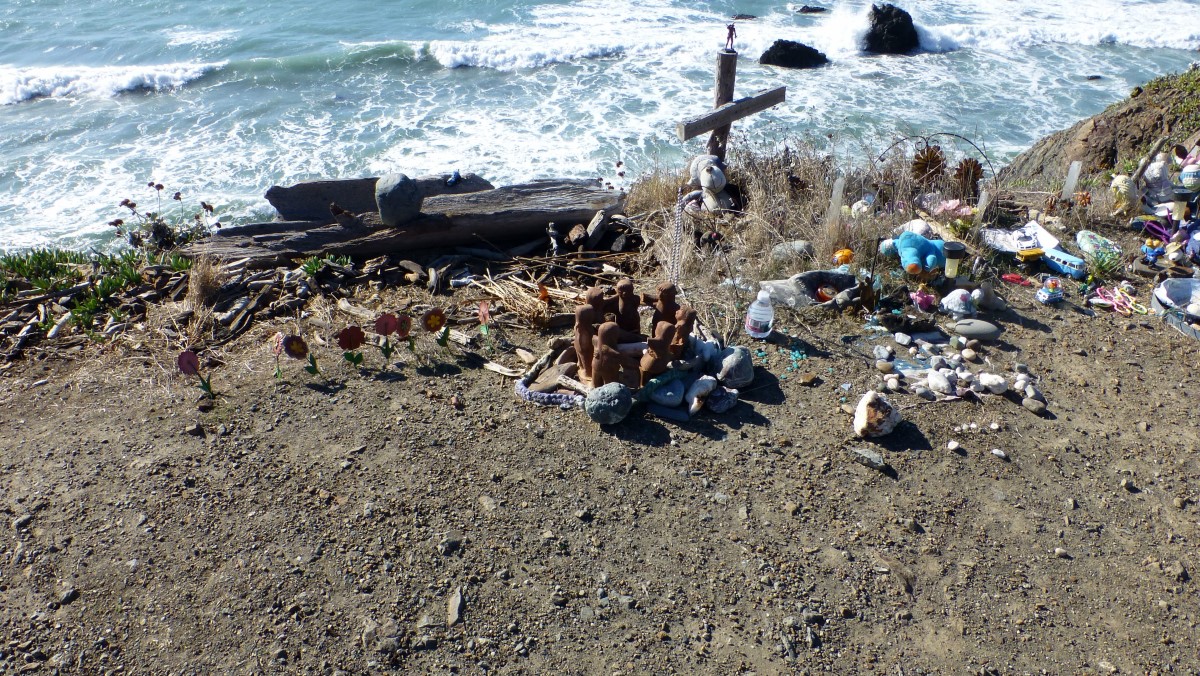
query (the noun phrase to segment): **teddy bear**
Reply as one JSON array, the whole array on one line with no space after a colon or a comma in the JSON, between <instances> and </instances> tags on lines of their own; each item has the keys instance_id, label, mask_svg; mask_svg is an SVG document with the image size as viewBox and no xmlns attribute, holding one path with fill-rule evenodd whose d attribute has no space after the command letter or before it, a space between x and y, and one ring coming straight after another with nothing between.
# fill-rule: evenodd
<instances>
[{"instance_id":1,"label":"teddy bear","mask_svg":"<svg viewBox=\"0 0 1200 676\"><path fill-rule=\"evenodd\" d=\"M913 232L905 231L893 239L885 239L880 245L880 253L890 256L898 255L902 266L908 274L915 275L945 266L944 242L940 240L931 240Z\"/></svg>"}]
</instances>

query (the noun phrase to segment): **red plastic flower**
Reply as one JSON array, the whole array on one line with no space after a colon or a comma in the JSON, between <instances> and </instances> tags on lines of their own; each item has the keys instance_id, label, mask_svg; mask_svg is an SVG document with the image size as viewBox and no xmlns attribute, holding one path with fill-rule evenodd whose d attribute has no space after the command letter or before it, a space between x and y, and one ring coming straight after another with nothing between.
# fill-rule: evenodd
<instances>
[{"instance_id":1,"label":"red plastic flower","mask_svg":"<svg viewBox=\"0 0 1200 676\"><path fill-rule=\"evenodd\" d=\"M446 324L447 320L445 313L441 308L432 308L424 313L421 318L421 323L424 329L429 332L434 333L441 331Z\"/></svg>"},{"instance_id":2,"label":"red plastic flower","mask_svg":"<svg viewBox=\"0 0 1200 676\"><path fill-rule=\"evenodd\" d=\"M179 355L177 359L177 365L180 371L184 374L190 376L199 374L200 366L198 357L194 351L190 350L186 350Z\"/></svg>"},{"instance_id":3,"label":"red plastic flower","mask_svg":"<svg viewBox=\"0 0 1200 676\"><path fill-rule=\"evenodd\" d=\"M308 355L308 347L306 343L300 336L292 335L285 337L282 342L283 351L291 358L300 359L305 359Z\"/></svg>"},{"instance_id":4,"label":"red plastic flower","mask_svg":"<svg viewBox=\"0 0 1200 676\"><path fill-rule=\"evenodd\" d=\"M348 351L356 350L366 342L366 336L360 327L356 326L350 326L340 332L337 337L338 346L343 350Z\"/></svg>"},{"instance_id":5,"label":"red plastic flower","mask_svg":"<svg viewBox=\"0 0 1200 676\"><path fill-rule=\"evenodd\" d=\"M400 322L396 316L390 313L383 313L375 322L375 332L386 337L398 331Z\"/></svg>"},{"instance_id":6,"label":"red plastic flower","mask_svg":"<svg viewBox=\"0 0 1200 676\"><path fill-rule=\"evenodd\" d=\"M399 326L396 332L399 339L403 340L408 338L412 328L412 318L407 315L400 315L398 318Z\"/></svg>"}]
</instances>

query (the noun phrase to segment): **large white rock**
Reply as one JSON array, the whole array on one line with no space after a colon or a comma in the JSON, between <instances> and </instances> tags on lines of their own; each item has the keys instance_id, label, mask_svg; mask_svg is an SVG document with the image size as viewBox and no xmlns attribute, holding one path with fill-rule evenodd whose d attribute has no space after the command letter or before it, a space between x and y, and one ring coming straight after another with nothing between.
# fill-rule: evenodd
<instances>
[{"instance_id":1,"label":"large white rock","mask_svg":"<svg viewBox=\"0 0 1200 676\"><path fill-rule=\"evenodd\" d=\"M928 388L934 392L946 395L951 395L954 391L954 389L946 376L938 371L931 370L928 375L927 380L928 384Z\"/></svg>"},{"instance_id":2,"label":"large white rock","mask_svg":"<svg viewBox=\"0 0 1200 676\"><path fill-rule=\"evenodd\" d=\"M884 436L892 432L901 420L901 415L898 409L891 405L884 396L874 391L869 391L862 397L855 411L853 422L853 428L856 435L863 438Z\"/></svg>"},{"instance_id":3,"label":"large white rock","mask_svg":"<svg viewBox=\"0 0 1200 676\"><path fill-rule=\"evenodd\" d=\"M990 392L994 394L1002 394L1009 388L1004 377L996 374L986 373L980 373L978 376L978 382Z\"/></svg>"}]
</instances>

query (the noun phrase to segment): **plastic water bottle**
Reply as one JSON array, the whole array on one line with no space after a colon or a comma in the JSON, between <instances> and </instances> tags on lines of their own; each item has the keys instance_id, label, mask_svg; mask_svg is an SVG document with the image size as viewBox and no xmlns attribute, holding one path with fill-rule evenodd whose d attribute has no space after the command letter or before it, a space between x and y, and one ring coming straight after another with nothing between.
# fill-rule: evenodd
<instances>
[{"instance_id":1,"label":"plastic water bottle","mask_svg":"<svg viewBox=\"0 0 1200 676\"><path fill-rule=\"evenodd\" d=\"M766 290L760 290L756 300L752 302L747 311L745 322L745 330L748 335L757 339L765 339L772 333L774 314L770 299L770 293Z\"/></svg>"}]
</instances>

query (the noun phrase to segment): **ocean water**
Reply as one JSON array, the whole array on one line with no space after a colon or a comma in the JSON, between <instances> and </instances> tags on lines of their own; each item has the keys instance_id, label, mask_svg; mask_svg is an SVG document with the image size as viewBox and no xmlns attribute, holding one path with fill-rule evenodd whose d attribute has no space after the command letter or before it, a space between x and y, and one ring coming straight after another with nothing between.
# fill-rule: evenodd
<instances>
[{"instance_id":1,"label":"ocean water","mask_svg":"<svg viewBox=\"0 0 1200 676\"><path fill-rule=\"evenodd\" d=\"M1038 138L1122 99L1133 86L1200 60L1200 0L972 0L928 0L905 4L919 29L923 50L909 57L874 57L859 52L871 2L863 0L807 0L831 9L823 15L800 15L787 3L762 0L682 2L659 0L339 0L211 0L200 4L155 0L2 0L0 12L0 250L41 245L108 248L116 239L106 221L127 215L118 205L124 197L156 207L151 179L179 192L191 212L201 199L214 203L225 224L269 220L274 216L262 195L271 185L399 171L415 175L460 169L503 184L543 177L601 177L620 185L658 165L673 166L703 149L704 138L679 142L674 124L711 108L715 60L732 14L757 16L737 23L738 97L780 85L788 86L787 103L734 124L735 143L773 144L800 137L822 139L848 163L859 147L882 149L899 135L950 132L974 139L998 167ZM826 52L833 64L817 70L793 71L758 66L757 57L776 39L797 40Z\"/></svg>"}]
</instances>

